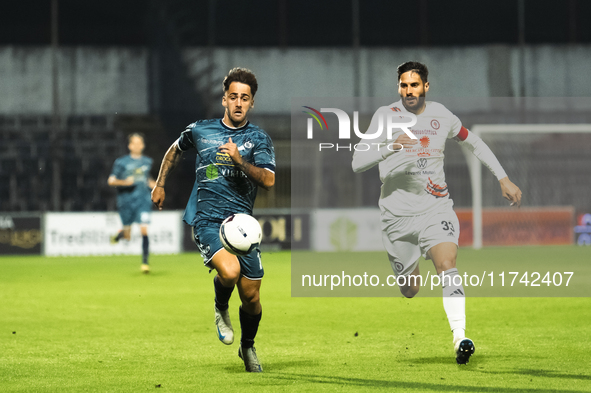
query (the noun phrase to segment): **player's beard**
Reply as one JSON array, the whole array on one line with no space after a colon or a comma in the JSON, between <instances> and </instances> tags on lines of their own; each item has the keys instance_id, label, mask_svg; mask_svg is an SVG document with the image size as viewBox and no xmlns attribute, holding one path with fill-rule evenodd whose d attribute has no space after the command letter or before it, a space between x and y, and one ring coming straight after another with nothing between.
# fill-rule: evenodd
<instances>
[{"instance_id":1,"label":"player's beard","mask_svg":"<svg viewBox=\"0 0 591 393\"><path fill-rule=\"evenodd\" d=\"M422 108L425 102L425 93L423 93L417 97L402 97L402 100L403 104L407 110L412 111ZM410 103L409 99L411 99Z\"/></svg>"}]
</instances>

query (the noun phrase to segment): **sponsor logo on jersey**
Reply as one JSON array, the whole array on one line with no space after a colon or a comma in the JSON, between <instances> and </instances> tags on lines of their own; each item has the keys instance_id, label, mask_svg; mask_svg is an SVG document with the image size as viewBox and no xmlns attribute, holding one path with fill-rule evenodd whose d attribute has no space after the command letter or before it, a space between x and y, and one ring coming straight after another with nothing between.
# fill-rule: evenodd
<instances>
[{"instance_id":1,"label":"sponsor logo on jersey","mask_svg":"<svg viewBox=\"0 0 591 393\"><path fill-rule=\"evenodd\" d=\"M206 169L206 177L210 180L214 180L220 177L234 177L232 178L241 177L247 177L241 170L237 169L232 165L218 164L211 163ZM218 167L218 165L223 165L221 166Z\"/></svg>"},{"instance_id":2,"label":"sponsor logo on jersey","mask_svg":"<svg viewBox=\"0 0 591 393\"><path fill-rule=\"evenodd\" d=\"M429 137L425 136L424 136L420 138L420 144L422 148L427 148L429 145L430 141Z\"/></svg>"},{"instance_id":3,"label":"sponsor logo on jersey","mask_svg":"<svg viewBox=\"0 0 591 393\"><path fill-rule=\"evenodd\" d=\"M412 129L413 134L418 135L437 135L437 132L431 129Z\"/></svg>"},{"instance_id":4,"label":"sponsor logo on jersey","mask_svg":"<svg viewBox=\"0 0 591 393\"><path fill-rule=\"evenodd\" d=\"M417 160L416 165L419 169L424 169L427 165L427 160L424 158L419 158L421 159Z\"/></svg>"},{"instance_id":5,"label":"sponsor logo on jersey","mask_svg":"<svg viewBox=\"0 0 591 393\"><path fill-rule=\"evenodd\" d=\"M218 171L220 176L227 177L245 177L246 179L246 175L240 170L233 168L235 167L228 168L230 167L220 167Z\"/></svg>"},{"instance_id":6,"label":"sponsor logo on jersey","mask_svg":"<svg viewBox=\"0 0 591 393\"><path fill-rule=\"evenodd\" d=\"M223 144L223 142L216 140L214 140L203 138L202 137L200 141L205 144L212 144L218 146L224 145Z\"/></svg>"},{"instance_id":7,"label":"sponsor logo on jersey","mask_svg":"<svg viewBox=\"0 0 591 393\"><path fill-rule=\"evenodd\" d=\"M218 169L217 169L216 165L212 164L211 164L207 167L206 172L206 177L211 180L212 180L216 179L219 175Z\"/></svg>"},{"instance_id":8,"label":"sponsor logo on jersey","mask_svg":"<svg viewBox=\"0 0 591 393\"><path fill-rule=\"evenodd\" d=\"M435 175L435 171L422 170L424 171L418 170L420 171L405 171L405 174L414 176L415 175Z\"/></svg>"},{"instance_id":9,"label":"sponsor logo on jersey","mask_svg":"<svg viewBox=\"0 0 591 393\"><path fill-rule=\"evenodd\" d=\"M216 155L215 159L216 165L221 165L234 166L234 164L231 157L226 153L221 153L217 152Z\"/></svg>"},{"instance_id":10,"label":"sponsor logo on jersey","mask_svg":"<svg viewBox=\"0 0 591 393\"><path fill-rule=\"evenodd\" d=\"M438 120L434 119L432 119L430 124L433 129L438 130L440 128L440 124Z\"/></svg>"}]
</instances>

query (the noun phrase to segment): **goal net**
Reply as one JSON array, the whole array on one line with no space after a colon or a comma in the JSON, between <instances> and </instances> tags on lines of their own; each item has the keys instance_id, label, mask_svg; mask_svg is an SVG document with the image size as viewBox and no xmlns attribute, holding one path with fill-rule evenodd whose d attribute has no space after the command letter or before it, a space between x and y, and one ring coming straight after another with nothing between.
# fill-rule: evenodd
<instances>
[{"instance_id":1,"label":"goal net","mask_svg":"<svg viewBox=\"0 0 591 393\"><path fill-rule=\"evenodd\" d=\"M523 192L522 205L520 209L510 208L508 202L499 197L500 190L498 180L470 153L465 150L472 186L472 209L457 209L460 221L470 223L463 230L470 239L464 239L476 249L485 246L508 245L572 244L576 240L574 228L578 217L591 212L591 124L476 124L471 127L471 131L480 136L496 155L510 178Z\"/></svg>"}]
</instances>

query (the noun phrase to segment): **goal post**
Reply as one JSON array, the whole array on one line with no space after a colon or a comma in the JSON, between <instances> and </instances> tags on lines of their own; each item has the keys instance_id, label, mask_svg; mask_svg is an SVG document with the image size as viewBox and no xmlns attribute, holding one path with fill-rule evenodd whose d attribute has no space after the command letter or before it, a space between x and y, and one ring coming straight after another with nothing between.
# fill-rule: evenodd
<instances>
[{"instance_id":1,"label":"goal post","mask_svg":"<svg viewBox=\"0 0 591 393\"><path fill-rule=\"evenodd\" d=\"M483 139L495 154L505 169L509 177L524 193L524 209L534 207L542 209L568 206L572 211L590 209L588 201L590 196L591 180L587 173L591 174L591 124L476 124L471 127L471 131ZM482 201L488 196L483 181L483 170L479 159L466 149L462 149L467 160L471 183L472 203L472 225L473 249L483 248L483 208L491 206L499 208L498 197L496 202Z\"/></svg>"}]
</instances>

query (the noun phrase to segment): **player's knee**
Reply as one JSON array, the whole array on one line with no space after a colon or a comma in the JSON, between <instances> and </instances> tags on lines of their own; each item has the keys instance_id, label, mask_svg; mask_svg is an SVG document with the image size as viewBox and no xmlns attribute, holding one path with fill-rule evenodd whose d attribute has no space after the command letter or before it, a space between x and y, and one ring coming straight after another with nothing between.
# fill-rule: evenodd
<instances>
[{"instance_id":1,"label":"player's knee","mask_svg":"<svg viewBox=\"0 0 591 393\"><path fill-rule=\"evenodd\" d=\"M448 258L443 260L439 263L438 270L437 268L439 274L440 273L456 267L456 262L455 258Z\"/></svg>"},{"instance_id":2,"label":"player's knee","mask_svg":"<svg viewBox=\"0 0 591 393\"><path fill-rule=\"evenodd\" d=\"M223 285L227 286L231 286L236 284L240 276L240 267L238 264L238 268L231 266L225 266L224 268L218 269L218 274L221 281Z\"/></svg>"}]
</instances>

